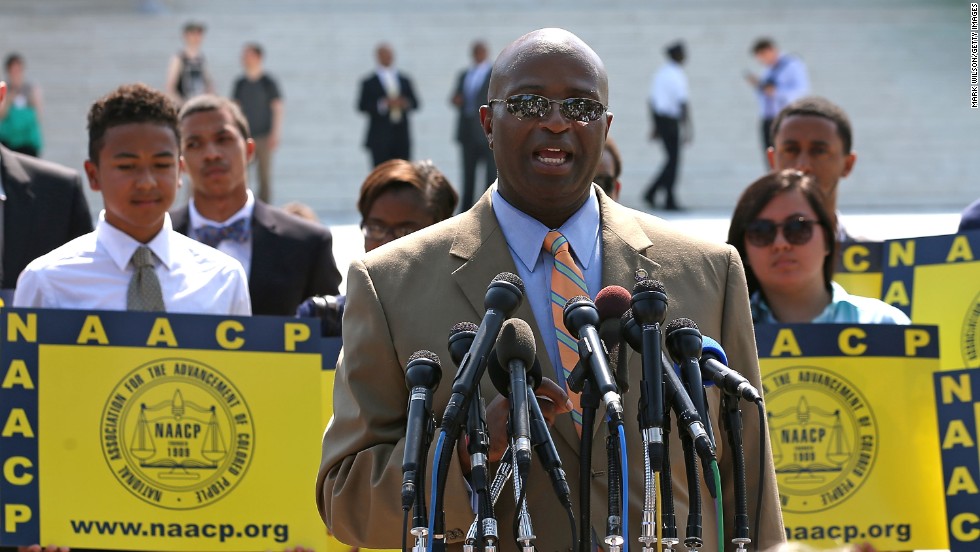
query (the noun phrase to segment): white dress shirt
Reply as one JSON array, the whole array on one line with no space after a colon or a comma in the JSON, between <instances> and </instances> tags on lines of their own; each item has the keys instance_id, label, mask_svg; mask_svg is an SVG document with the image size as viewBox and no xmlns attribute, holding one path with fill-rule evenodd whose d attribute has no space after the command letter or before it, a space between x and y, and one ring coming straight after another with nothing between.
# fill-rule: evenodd
<instances>
[{"instance_id":1,"label":"white dress shirt","mask_svg":"<svg viewBox=\"0 0 980 552\"><path fill-rule=\"evenodd\" d=\"M666 117L677 119L681 118L682 106L688 102L689 91L687 78L680 65L670 59L657 71L652 79L649 97L650 104L656 114Z\"/></svg>"},{"instance_id":2,"label":"white dress shirt","mask_svg":"<svg viewBox=\"0 0 980 552\"><path fill-rule=\"evenodd\" d=\"M762 86L757 91L762 118L774 118L785 106L809 93L809 81L807 69L802 60L792 55L782 55L775 64L767 69L761 77L760 81L764 83L772 81L775 87L774 96L769 96L762 92Z\"/></svg>"},{"instance_id":3,"label":"white dress shirt","mask_svg":"<svg viewBox=\"0 0 980 552\"><path fill-rule=\"evenodd\" d=\"M126 310L128 288L133 272L130 259L141 243L105 221L104 210L94 231L75 239L30 263L19 278L14 297L14 307L108 310ZM155 270L160 281L166 312L224 315L251 315L251 308L245 272L240 263L227 255L174 231L168 214L162 229L147 245L156 257Z\"/></svg>"},{"instance_id":4,"label":"white dress shirt","mask_svg":"<svg viewBox=\"0 0 980 552\"><path fill-rule=\"evenodd\" d=\"M242 218L250 222L254 211L255 200L251 190L248 190L246 203L242 208L226 220L222 222L214 221L203 216L196 209L193 198L188 202L189 222L189 228L188 235L193 238L197 229L205 225L223 227L231 225ZM250 231L249 236L245 241L241 242L230 240L224 240L219 243L216 249L238 260L244 268L247 277L250 273L252 254L252 247L253 239Z\"/></svg>"}]
</instances>

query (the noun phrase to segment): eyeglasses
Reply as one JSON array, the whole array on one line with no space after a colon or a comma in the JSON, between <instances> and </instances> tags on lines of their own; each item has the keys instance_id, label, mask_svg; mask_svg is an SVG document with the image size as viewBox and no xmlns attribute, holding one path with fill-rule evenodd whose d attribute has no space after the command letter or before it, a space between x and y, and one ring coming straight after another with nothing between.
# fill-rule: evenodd
<instances>
[{"instance_id":1,"label":"eyeglasses","mask_svg":"<svg viewBox=\"0 0 980 552\"><path fill-rule=\"evenodd\" d=\"M390 235L394 240L408 235L420 229L417 225L402 225L394 227L390 227L381 224L370 222L361 222L360 227L365 238L375 241L383 241Z\"/></svg>"},{"instance_id":2,"label":"eyeglasses","mask_svg":"<svg viewBox=\"0 0 980 552\"><path fill-rule=\"evenodd\" d=\"M751 222L746 226L745 235L747 242L757 247L767 247L774 243L778 231L781 227L783 235L787 242L793 245L803 245L809 242L813 235L814 224L821 224L816 220L809 220L802 216L788 218L781 223L766 219L758 219Z\"/></svg>"},{"instance_id":3,"label":"eyeglasses","mask_svg":"<svg viewBox=\"0 0 980 552\"><path fill-rule=\"evenodd\" d=\"M503 99L494 99L489 101L491 105L496 102L504 103L508 112L520 119L543 119L551 113L551 104L558 104L561 115L566 119L586 123L599 120L609 108L596 100L585 98L570 98L563 100L552 100L542 96L530 94L519 94Z\"/></svg>"}]
</instances>

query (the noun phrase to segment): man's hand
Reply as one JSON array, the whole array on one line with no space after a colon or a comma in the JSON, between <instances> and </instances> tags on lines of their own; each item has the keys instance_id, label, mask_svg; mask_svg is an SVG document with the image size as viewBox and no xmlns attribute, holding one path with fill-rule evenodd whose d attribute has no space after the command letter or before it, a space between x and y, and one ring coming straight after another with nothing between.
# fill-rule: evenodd
<instances>
[{"instance_id":1,"label":"man's hand","mask_svg":"<svg viewBox=\"0 0 980 552\"><path fill-rule=\"evenodd\" d=\"M506 396L497 395L486 408L486 418L490 439L489 462L498 462L502 457L509 443L507 428L510 405ZM571 411L573 406L564 389L548 378L542 378L541 384L535 392L542 413L549 427L553 425L557 416ZM464 474L468 474L470 470L470 459L463 439L457 446L457 454Z\"/></svg>"},{"instance_id":2,"label":"man's hand","mask_svg":"<svg viewBox=\"0 0 980 552\"><path fill-rule=\"evenodd\" d=\"M35 544L36 545L24 546L18 547L18 552L70 552L70 549L67 547L60 547L53 545L49 545L43 548L41 545Z\"/></svg>"}]
</instances>

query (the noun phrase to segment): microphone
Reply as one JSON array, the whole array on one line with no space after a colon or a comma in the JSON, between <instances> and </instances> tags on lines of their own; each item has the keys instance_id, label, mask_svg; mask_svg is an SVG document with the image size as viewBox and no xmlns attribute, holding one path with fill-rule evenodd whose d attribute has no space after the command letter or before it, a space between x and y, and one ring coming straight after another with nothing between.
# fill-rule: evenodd
<instances>
[{"instance_id":1,"label":"microphone","mask_svg":"<svg viewBox=\"0 0 980 552\"><path fill-rule=\"evenodd\" d=\"M578 348L581 361L591 372L594 384L606 407L607 412L616 423L621 424L623 420L623 408L618 390L607 361L606 354L596 328L599 321L599 315L594 303L587 296L579 296L569 299L565 304L563 310L564 323L568 331L579 338Z\"/></svg>"},{"instance_id":2,"label":"microphone","mask_svg":"<svg viewBox=\"0 0 980 552\"><path fill-rule=\"evenodd\" d=\"M416 472L424 467L422 449L426 447L433 430L433 420L431 412L432 394L439 384L442 373L439 358L435 353L427 350L420 350L410 356L406 369L406 385L411 390L408 408L406 439L402 468L403 474L402 497L402 508L407 511L411 507L416 495Z\"/></svg>"},{"instance_id":3,"label":"microphone","mask_svg":"<svg viewBox=\"0 0 980 552\"><path fill-rule=\"evenodd\" d=\"M502 272L495 277L488 287L484 303L486 312L476 333L470 348L461 360L460 365L453 383L452 393L443 416L441 427L455 442L456 433L466 412L466 407L477 384L482 378L490 351L505 319L509 318L522 302L524 294L524 284L518 276L508 272Z\"/></svg>"},{"instance_id":4,"label":"microphone","mask_svg":"<svg viewBox=\"0 0 980 552\"><path fill-rule=\"evenodd\" d=\"M596 308L599 314L599 336L609 354L610 363L613 357L618 358L615 364L614 376L618 387L623 395L629 391L629 375L628 366L625 359L625 348L621 348L620 318L630 307L631 296L627 290L621 286L613 285L603 288L597 295L595 301Z\"/></svg>"},{"instance_id":5,"label":"microphone","mask_svg":"<svg viewBox=\"0 0 980 552\"><path fill-rule=\"evenodd\" d=\"M505 363L500 364L509 374L508 396L511 408L510 424L513 441L513 449L519 474L526 477L531 463L531 430L527 381L529 369L533 366L536 351L533 333L530 327L525 321L518 319L510 319L503 324L495 346L498 359L504 359Z\"/></svg>"},{"instance_id":6,"label":"microphone","mask_svg":"<svg viewBox=\"0 0 980 552\"><path fill-rule=\"evenodd\" d=\"M763 400L760 393L743 375L728 367L728 359L721 345L710 337L702 335L702 350L700 362L702 376L708 379L726 394L736 397L740 397L750 402L761 404Z\"/></svg>"},{"instance_id":7,"label":"microphone","mask_svg":"<svg viewBox=\"0 0 980 552\"><path fill-rule=\"evenodd\" d=\"M668 304L665 288L661 282L650 279L644 279L636 283L631 301L633 318L642 327L642 373L640 406L638 420L649 447L651 466L654 472L660 472L663 462L663 434L664 418L663 371L660 365L662 353L661 325L664 321Z\"/></svg>"}]
</instances>

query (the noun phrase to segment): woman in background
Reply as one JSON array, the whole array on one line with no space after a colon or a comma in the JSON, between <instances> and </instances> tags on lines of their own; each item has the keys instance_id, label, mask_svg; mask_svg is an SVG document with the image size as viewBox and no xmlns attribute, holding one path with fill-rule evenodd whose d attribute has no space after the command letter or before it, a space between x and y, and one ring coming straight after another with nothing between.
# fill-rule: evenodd
<instances>
[{"instance_id":1,"label":"woman in background","mask_svg":"<svg viewBox=\"0 0 980 552\"><path fill-rule=\"evenodd\" d=\"M837 246L835 220L827 211L819 188L813 178L795 170L786 170L766 175L748 186L739 199L733 214L727 241L737 249L745 268L754 323L865 323L910 324L910 319L900 310L877 299L850 295L838 284L832 281Z\"/></svg>"}]
</instances>

